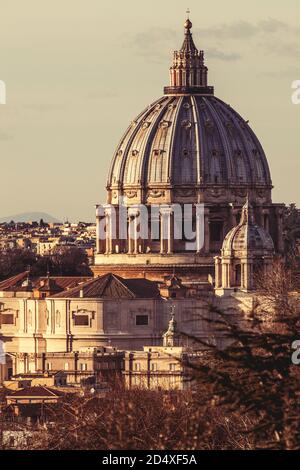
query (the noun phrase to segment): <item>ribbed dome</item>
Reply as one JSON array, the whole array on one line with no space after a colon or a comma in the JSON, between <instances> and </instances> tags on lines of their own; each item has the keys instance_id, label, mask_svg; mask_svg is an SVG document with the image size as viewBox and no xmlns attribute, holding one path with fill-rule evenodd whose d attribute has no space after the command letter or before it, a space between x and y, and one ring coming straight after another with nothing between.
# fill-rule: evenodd
<instances>
[{"instance_id":1,"label":"ribbed dome","mask_svg":"<svg viewBox=\"0 0 300 470\"><path fill-rule=\"evenodd\" d=\"M114 156L108 180L108 187L126 188L132 186L148 187L158 184L171 185L197 185L262 186L270 187L272 183L265 154L259 141L246 121L230 106L212 95L191 94L181 95L177 94L164 96L145 109L131 124L121 141Z\"/></svg>"},{"instance_id":2,"label":"ribbed dome","mask_svg":"<svg viewBox=\"0 0 300 470\"><path fill-rule=\"evenodd\" d=\"M229 256L235 255L239 252L245 256L246 253L255 255L272 254L274 253L274 245L271 236L261 227L254 223L253 209L252 208L248 201L243 208L241 220L238 226L232 229L225 237L222 248L222 255Z\"/></svg>"},{"instance_id":3,"label":"ribbed dome","mask_svg":"<svg viewBox=\"0 0 300 470\"><path fill-rule=\"evenodd\" d=\"M97 227L97 246L94 272L98 275L117 271L121 276L144 277L162 282L174 272L187 284L191 283L211 288L211 280L215 274L217 287L229 288L234 277L238 286L239 270L244 288L250 287L251 270L257 262L251 259L256 257L265 266L271 261L275 246L278 253L283 252L282 227L283 205L272 203L272 186L268 164L263 148L248 123L229 105L214 96L214 89L209 83L203 50L197 50L192 33L192 23L188 17L184 24L184 38L181 49L174 52L169 85L164 88L164 95L145 109L131 123L117 147L109 172L107 190L107 206L96 205ZM236 225L247 194L253 203L253 221ZM191 226L195 236L191 242L185 232L187 224ZM228 233L223 246L224 263L219 255L226 233ZM252 262L244 262L248 252ZM128 212L122 209L128 205ZM148 215L148 226L145 222Z\"/></svg>"}]
</instances>

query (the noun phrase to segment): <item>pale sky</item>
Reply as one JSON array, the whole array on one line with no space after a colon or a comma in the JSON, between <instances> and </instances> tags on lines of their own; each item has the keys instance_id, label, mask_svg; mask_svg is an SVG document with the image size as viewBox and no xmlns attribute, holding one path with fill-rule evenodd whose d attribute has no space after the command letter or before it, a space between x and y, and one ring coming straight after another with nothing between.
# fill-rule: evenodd
<instances>
[{"instance_id":1,"label":"pale sky","mask_svg":"<svg viewBox=\"0 0 300 470\"><path fill-rule=\"evenodd\" d=\"M233 107L247 119L261 141L267 155L275 188L273 194L274 202L295 202L300 206L299 174L300 170L300 107L291 103L291 82L300 79L300 0L253 0L249 2L237 0L203 2L199 0L133 0L105 2L101 0L0 0L0 80L5 81L7 89L7 105L0 105L0 154L1 160L0 217L28 211L45 211L58 218L94 220L94 204L104 202L107 172L115 147L131 120L150 103L161 96L163 87L168 84L173 50L180 48L183 38L183 26L186 8L190 8L194 39L197 47L206 50L206 64L209 69L209 84L215 86L215 94Z\"/></svg>"}]
</instances>

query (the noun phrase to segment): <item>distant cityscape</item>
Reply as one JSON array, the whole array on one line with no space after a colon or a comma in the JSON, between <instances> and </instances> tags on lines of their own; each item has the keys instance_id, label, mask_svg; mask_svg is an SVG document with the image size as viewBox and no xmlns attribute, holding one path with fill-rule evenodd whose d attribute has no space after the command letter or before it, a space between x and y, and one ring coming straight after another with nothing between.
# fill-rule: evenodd
<instances>
[{"instance_id":1,"label":"distant cityscape","mask_svg":"<svg viewBox=\"0 0 300 470\"><path fill-rule=\"evenodd\" d=\"M58 249L62 247L75 247L85 251L92 263L94 251L96 244L96 225L93 223L80 222L76 223L64 222L66 223L54 222L48 223L41 219L39 221L17 222L13 221L0 223L0 250L5 251L17 249L30 250L40 256L50 256Z\"/></svg>"}]
</instances>

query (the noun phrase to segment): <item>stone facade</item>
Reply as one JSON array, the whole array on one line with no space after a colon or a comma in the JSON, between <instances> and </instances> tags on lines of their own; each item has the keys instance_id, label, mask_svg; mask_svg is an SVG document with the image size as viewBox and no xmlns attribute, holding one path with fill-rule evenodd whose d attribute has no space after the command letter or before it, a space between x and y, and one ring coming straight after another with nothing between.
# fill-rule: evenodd
<instances>
[{"instance_id":1,"label":"stone facade","mask_svg":"<svg viewBox=\"0 0 300 470\"><path fill-rule=\"evenodd\" d=\"M188 359L188 355L182 347L144 347L144 351L131 351L126 353L125 360L125 368L124 375L126 388L142 388L168 390L176 389L183 390L190 388L191 383L189 379L189 370L183 363Z\"/></svg>"},{"instance_id":2,"label":"stone facade","mask_svg":"<svg viewBox=\"0 0 300 470\"><path fill-rule=\"evenodd\" d=\"M6 325L5 329L1 328L1 334L5 339L6 352L13 358L14 368L14 373L37 371L40 367L37 362L38 355L48 352L79 351L83 348L90 347L112 346L122 350L135 350L142 349L145 344L162 345L162 334L167 328L171 303L164 300L141 299L124 301L124 300L83 299L77 300L64 299L35 300L24 305L22 299L18 299L18 304L14 303L15 309L20 313L15 325ZM175 307L178 327L185 332L204 338L209 334L208 325L201 319L200 314L206 312L206 304L196 299L171 300ZM28 312L27 308L33 305L46 323L46 314L49 318L49 322L42 332L36 333L35 325L29 326L21 320ZM76 325L76 318L87 323L86 325ZM8 299L6 304L8 308L12 300Z\"/></svg>"},{"instance_id":3,"label":"stone facade","mask_svg":"<svg viewBox=\"0 0 300 470\"><path fill-rule=\"evenodd\" d=\"M214 301L212 292L204 299L196 296L188 298L186 288L176 279L168 279L161 287L162 297L156 283L150 281L133 279L123 279L110 274L78 285L77 287L43 299L34 299L31 292L19 292L16 297L1 297L2 308L0 312L1 322L0 334L5 344L5 350L11 359L13 374L35 372L41 370L40 358L50 353L70 353L79 352L87 348L115 347L120 350L142 350L144 345L161 346L163 333L167 330L171 309L175 312L178 329L188 335L203 339L213 338L214 333L206 321L208 302ZM193 340L186 339L186 345L192 347ZM222 338L217 338L221 345ZM2 320L9 315L8 319Z\"/></svg>"}]
</instances>

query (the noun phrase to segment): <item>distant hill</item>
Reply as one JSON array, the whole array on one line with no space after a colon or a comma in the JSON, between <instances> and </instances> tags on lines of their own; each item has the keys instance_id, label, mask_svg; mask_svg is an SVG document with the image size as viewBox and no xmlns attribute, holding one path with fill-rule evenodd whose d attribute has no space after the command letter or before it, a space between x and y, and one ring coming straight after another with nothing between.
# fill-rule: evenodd
<instances>
[{"instance_id":1,"label":"distant hill","mask_svg":"<svg viewBox=\"0 0 300 470\"><path fill-rule=\"evenodd\" d=\"M14 215L1 218L0 219L0 223L11 222L9 221L19 222L24 222L35 221L39 222L42 218L44 222L52 223L56 223L60 222L59 220L50 215L46 213L40 212L29 212L27 213L16 214Z\"/></svg>"}]
</instances>

